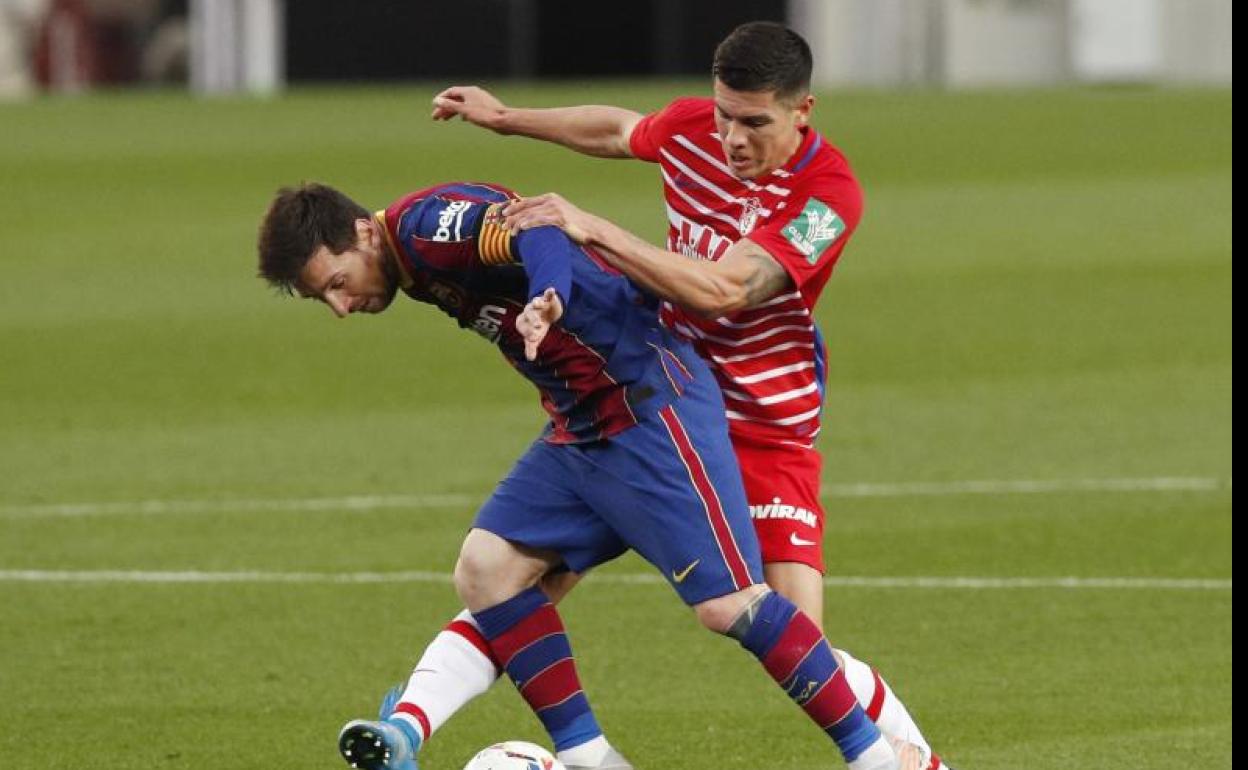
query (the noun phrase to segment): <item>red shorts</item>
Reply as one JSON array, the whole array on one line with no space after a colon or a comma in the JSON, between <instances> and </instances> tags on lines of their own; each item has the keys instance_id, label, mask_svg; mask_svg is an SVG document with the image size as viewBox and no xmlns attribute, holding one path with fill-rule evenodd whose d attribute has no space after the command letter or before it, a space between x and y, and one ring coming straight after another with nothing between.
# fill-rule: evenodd
<instances>
[{"instance_id":1,"label":"red shorts","mask_svg":"<svg viewBox=\"0 0 1248 770\"><path fill-rule=\"evenodd\" d=\"M763 563L792 562L804 563L824 573L823 551L824 513L819 499L822 459L817 450L788 445L761 445L733 439L734 449L740 466L752 520L760 542Z\"/></svg>"}]
</instances>

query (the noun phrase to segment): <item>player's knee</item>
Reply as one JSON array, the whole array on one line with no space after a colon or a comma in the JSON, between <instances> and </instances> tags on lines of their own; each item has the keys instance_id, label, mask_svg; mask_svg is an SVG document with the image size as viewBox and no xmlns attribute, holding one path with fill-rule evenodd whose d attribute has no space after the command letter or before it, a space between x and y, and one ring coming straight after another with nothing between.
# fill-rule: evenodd
<instances>
[{"instance_id":1,"label":"player's knee","mask_svg":"<svg viewBox=\"0 0 1248 770\"><path fill-rule=\"evenodd\" d=\"M503 538L485 531L473 529L465 539L453 575L453 581L458 595L470 610L479 610L502 602L535 584L548 567L542 560L526 554Z\"/></svg>"},{"instance_id":2,"label":"player's knee","mask_svg":"<svg viewBox=\"0 0 1248 770\"><path fill-rule=\"evenodd\" d=\"M700 623L709 630L722 634L731 635L731 631L740 616L747 611L749 607L769 591L764 585L754 585L740 591L703 602L694 606L695 613Z\"/></svg>"},{"instance_id":3,"label":"player's knee","mask_svg":"<svg viewBox=\"0 0 1248 770\"><path fill-rule=\"evenodd\" d=\"M491 606L493 595L501 589L507 590L502 584L508 581L508 553L495 541L495 537L478 530L471 530L464 541L452 576L457 593L470 609L478 609Z\"/></svg>"},{"instance_id":4,"label":"player's knee","mask_svg":"<svg viewBox=\"0 0 1248 770\"><path fill-rule=\"evenodd\" d=\"M453 570L453 584L459 597L470 609L483 607L481 593L486 580L484 565L471 554L462 550Z\"/></svg>"},{"instance_id":5,"label":"player's knee","mask_svg":"<svg viewBox=\"0 0 1248 770\"><path fill-rule=\"evenodd\" d=\"M461 555L457 560L452 575L452 582L458 596L470 609L476 605L475 587L477 583L471 570L465 563L465 558Z\"/></svg>"}]
</instances>

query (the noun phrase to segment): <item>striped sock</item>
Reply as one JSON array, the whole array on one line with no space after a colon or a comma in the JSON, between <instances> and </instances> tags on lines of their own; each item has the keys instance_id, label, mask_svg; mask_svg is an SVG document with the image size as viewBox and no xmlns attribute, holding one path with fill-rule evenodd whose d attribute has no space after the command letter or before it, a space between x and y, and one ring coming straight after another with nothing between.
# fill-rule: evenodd
<instances>
[{"instance_id":1,"label":"striped sock","mask_svg":"<svg viewBox=\"0 0 1248 770\"><path fill-rule=\"evenodd\" d=\"M835 741L848 764L882 738L878 728L870 721L857 701L832 653L832 649L818 627L793 604L778 593L770 592L758 605L756 615L740 643L758 658L771 676L806 713L818 725Z\"/></svg>"},{"instance_id":2,"label":"striped sock","mask_svg":"<svg viewBox=\"0 0 1248 770\"><path fill-rule=\"evenodd\" d=\"M538 587L533 587L504 602L473 614L495 658L502 666L551 736L557 751L564 751L599 737L602 733L579 681L570 645L560 618L545 594Z\"/></svg>"}]
</instances>

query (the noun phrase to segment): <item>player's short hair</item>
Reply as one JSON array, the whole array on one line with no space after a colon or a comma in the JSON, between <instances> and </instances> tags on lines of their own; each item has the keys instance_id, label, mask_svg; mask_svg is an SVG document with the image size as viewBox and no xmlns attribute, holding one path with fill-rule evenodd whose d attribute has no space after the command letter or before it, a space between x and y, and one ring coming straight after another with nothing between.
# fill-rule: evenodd
<instances>
[{"instance_id":1,"label":"player's short hair","mask_svg":"<svg viewBox=\"0 0 1248 770\"><path fill-rule=\"evenodd\" d=\"M797 33L779 23L759 21L742 24L730 33L717 47L713 60L712 75L732 90L751 92L774 91L778 99L789 100L800 98L809 92L813 62L811 50L806 41Z\"/></svg>"},{"instance_id":2,"label":"player's short hair","mask_svg":"<svg viewBox=\"0 0 1248 770\"><path fill-rule=\"evenodd\" d=\"M326 185L315 183L304 183L297 187L283 187L278 191L261 224L258 237L259 275L275 288L291 295L300 273L314 252L323 244L336 255L356 244L355 220L371 216L368 211L339 191Z\"/></svg>"}]
</instances>

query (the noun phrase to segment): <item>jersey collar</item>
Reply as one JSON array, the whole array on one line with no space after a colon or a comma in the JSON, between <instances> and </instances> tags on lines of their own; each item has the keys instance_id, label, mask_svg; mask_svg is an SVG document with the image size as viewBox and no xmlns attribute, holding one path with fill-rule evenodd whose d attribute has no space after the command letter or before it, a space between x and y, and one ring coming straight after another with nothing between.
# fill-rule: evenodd
<instances>
[{"instance_id":1,"label":"jersey collar","mask_svg":"<svg viewBox=\"0 0 1248 770\"><path fill-rule=\"evenodd\" d=\"M802 126L799 130L803 137L798 147L783 166L771 172L768 176L787 176L799 173L811 162L823 144L823 140L819 133L809 126Z\"/></svg>"},{"instance_id":2,"label":"jersey collar","mask_svg":"<svg viewBox=\"0 0 1248 770\"><path fill-rule=\"evenodd\" d=\"M378 224L383 235L384 245L387 255L397 267L399 275L401 288L410 289L415 282L404 261L400 256L392 234L387 224L386 210L382 209L374 213L374 219Z\"/></svg>"}]
</instances>

